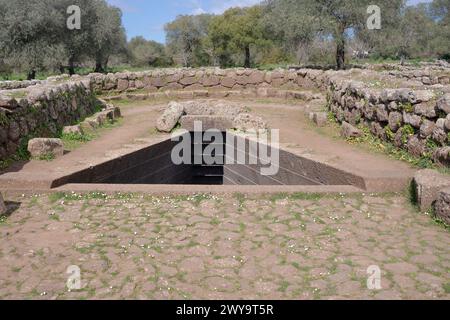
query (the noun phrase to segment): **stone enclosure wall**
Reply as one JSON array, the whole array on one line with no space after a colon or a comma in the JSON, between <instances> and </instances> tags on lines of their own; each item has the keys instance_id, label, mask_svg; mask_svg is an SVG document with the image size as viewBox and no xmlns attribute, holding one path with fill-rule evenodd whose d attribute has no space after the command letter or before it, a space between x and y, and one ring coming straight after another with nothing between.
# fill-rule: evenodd
<instances>
[{"instance_id":1,"label":"stone enclosure wall","mask_svg":"<svg viewBox=\"0 0 450 320\"><path fill-rule=\"evenodd\" d=\"M450 71L448 67L434 66L417 70L411 68L382 71L375 71L370 68L344 71L326 71L309 69L264 71L249 69L222 69L214 68L192 69L159 69L142 72L126 72L114 74L91 74L85 77L75 77L62 76L50 78L46 81L0 84L0 159L15 153L21 140L42 132L52 136L63 126L73 124L84 117L92 114L98 102L94 94L100 94L108 99L129 97L139 99L212 97L216 98L242 96L248 98L261 97L289 98L307 100L317 99L318 103L322 103L320 92L327 92L328 108L340 122L366 126L373 134L402 148L417 156L429 155L443 165L450 166L450 80ZM2 87L17 89L1 90Z\"/></svg>"},{"instance_id":2,"label":"stone enclosure wall","mask_svg":"<svg viewBox=\"0 0 450 320\"><path fill-rule=\"evenodd\" d=\"M24 89L19 89L0 91L0 160L3 160L17 152L21 147L26 148L27 141L34 137L55 137L64 126L75 123L94 112L99 102L95 96L90 79L79 79L75 78L68 81L49 80L43 83L26 86L28 82L24 84Z\"/></svg>"},{"instance_id":3,"label":"stone enclosure wall","mask_svg":"<svg viewBox=\"0 0 450 320\"><path fill-rule=\"evenodd\" d=\"M431 157L436 162L446 166L450 166L450 86L437 83L431 86L420 85L412 83L410 88L378 88L374 86L370 86L367 82L350 80L346 78L333 77L329 79L328 100L329 109L339 122L346 122L355 125L361 125L370 129L371 133L383 140L392 142L395 146L406 150L413 155L419 157L424 156ZM447 83L448 78L440 78L442 82ZM407 82L402 84L408 86Z\"/></svg>"},{"instance_id":4,"label":"stone enclosure wall","mask_svg":"<svg viewBox=\"0 0 450 320\"><path fill-rule=\"evenodd\" d=\"M216 68L206 68L202 69L164 69L142 72L128 72L104 75L102 74L94 74L90 75L93 80L95 88L98 92L112 91L121 92L133 92L141 90L147 92L152 92L172 90L175 91L181 90L188 91L205 90L220 91L254 89L274 88L290 90L309 89L313 89L325 86L323 72L318 70L310 70L308 69L296 71L279 70L266 72L252 69L229 69L225 70Z\"/></svg>"}]
</instances>

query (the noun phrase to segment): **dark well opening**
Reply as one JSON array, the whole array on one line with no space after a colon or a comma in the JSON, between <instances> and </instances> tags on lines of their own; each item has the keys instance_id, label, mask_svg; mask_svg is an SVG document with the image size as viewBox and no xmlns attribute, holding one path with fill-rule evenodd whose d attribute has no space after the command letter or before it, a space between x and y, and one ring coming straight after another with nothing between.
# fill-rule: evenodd
<instances>
[{"instance_id":1,"label":"dark well opening","mask_svg":"<svg viewBox=\"0 0 450 320\"><path fill-rule=\"evenodd\" d=\"M261 168L268 168L267 164L261 164L258 158L258 164L249 164L249 152L250 144L249 140L245 139L245 164L227 164L225 160L231 156L237 157L238 152L235 144L233 156L233 148L227 148L231 143L227 139L238 137L222 132L222 142L202 142L196 145L193 132L183 134L183 139L190 137L191 160L189 164L175 164L172 160L172 151L180 142L167 140L76 173L66 179L66 183L126 184L164 184L209 185L364 185L363 179L321 163L295 155L286 151L279 149L279 168L276 174L267 176L261 173ZM215 150L218 154L212 153L218 159L217 163L210 164L205 161L203 154L208 147ZM200 156L201 161L194 162L196 156ZM269 147L268 155L272 154ZM258 144L259 149L262 144Z\"/></svg>"}]
</instances>

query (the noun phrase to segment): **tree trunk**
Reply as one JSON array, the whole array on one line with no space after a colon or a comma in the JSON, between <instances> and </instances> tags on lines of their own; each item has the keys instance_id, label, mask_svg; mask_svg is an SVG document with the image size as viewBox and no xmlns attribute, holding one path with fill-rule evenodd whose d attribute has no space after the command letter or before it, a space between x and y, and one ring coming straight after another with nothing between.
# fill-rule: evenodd
<instances>
[{"instance_id":1,"label":"tree trunk","mask_svg":"<svg viewBox=\"0 0 450 320\"><path fill-rule=\"evenodd\" d=\"M68 70L70 75L74 75L75 73L74 58L72 55L69 59L69 63Z\"/></svg>"},{"instance_id":2,"label":"tree trunk","mask_svg":"<svg viewBox=\"0 0 450 320\"><path fill-rule=\"evenodd\" d=\"M27 76L27 80L34 80L36 77L36 71L37 70L33 69L29 71Z\"/></svg>"},{"instance_id":3,"label":"tree trunk","mask_svg":"<svg viewBox=\"0 0 450 320\"><path fill-rule=\"evenodd\" d=\"M104 58L102 55L103 54L97 54L96 57L96 61L95 72L100 73L106 73L107 69L107 66L109 61L109 57Z\"/></svg>"},{"instance_id":4,"label":"tree trunk","mask_svg":"<svg viewBox=\"0 0 450 320\"><path fill-rule=\"evenodd\" d=\"M247 45L245 48L245 62L244 67L246 68L250 68L251 66L251 60L250 51L250 47Z\"/></svg>"},{"instance_id":5,"label":"tree trunk","mask_svg":"<svg viewBox=\"0 0 450 320\"><path fill-rule=\"evenodd\" d=\"M101 61L100 60L96 60L96 64L94 72L95 71L97 73L103 73L104 71L104 69Z\"/></svg>"},{"instance_id":6,"label":"tree trunk","mask_svg":"<svg viewBox=\"0 0 450 320\"><path fill-rule=\"evenodd\" d=\"M337 30L336 39L336 49L337 47L336 56L336 65L338 70L344 70L345 68L345 27L344 25L340 25Z\"/></svg>"}]
</instances>

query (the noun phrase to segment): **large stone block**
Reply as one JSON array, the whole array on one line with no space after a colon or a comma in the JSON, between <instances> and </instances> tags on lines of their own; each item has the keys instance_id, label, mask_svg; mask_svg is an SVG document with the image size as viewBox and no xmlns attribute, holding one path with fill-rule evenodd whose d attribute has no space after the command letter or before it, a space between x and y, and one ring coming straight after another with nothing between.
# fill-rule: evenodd
<instances>
[{"instance_id":1,"label":"large stone block","mask_svg":"<svg viewBox=\"0 0 450 320\"><path fill-rule=\"evenodd\" d=\"M450 147L446 146L448 147L439 148L434 151L433 155L433 159L435 162L444 166L450 166Z\"/></svg>"},{"instance_id":2,"label":"large stone block","mask_svg":"<svg viewBox=\"0 0 450 320\"><path fill-rule=\"evenodd\" d=\"M342 125L341 131L341 135L346 138L356 138L361 136L362 135L361 131L352 125L346 122L343 122Z\"/></svg>"},{"instance_id":3,"label":"large stone block","mask_svg":"<svg viewBox=\"0 0 450 320\"><path fill-rule=\"evenodd\" d=\"M128 90L129 84L128 80L120 79L118 80L117 89L119 91L125 91L127 88Z\"/></svg>"},{"instance_id":4,"label":"large stone block","mask_svg":"<svg viewBox=\"0 0 450 320\"><path fill-rule=\"evenodd\" d=\"M403 117L401 113L397 112L393 111L395 112L390 112L389 117L389 122L388 120L389 126L389 127L393 132L397 132L400 127L402 126L403 122Z\"/></svg>"},{"instance_id":5,"label":"large stone block","mask_svg":"<svg viewBox=\"0 0 450 320\"><path fill-rule=\"evenodd\" d=\"M434 170L426 169L417 172L414 178L415 195L416 197L417 203L422 211L425 211L431 208L434 202L437 200L439 193L442 189L450 187L450 176L446 176Z\"/></svg>"},{"instance_id":6,"label":"large stone block","mask_svg":"<svg viewBox=\"0 0 450 320\"><path fill-rule=\"evenodd\" d=\"M171 132L175 127L183 114L184 110L184 106L176 102L171 102L170 104L169 102L169 107L165 110L163 114L157 121L157 127L158 131L163 132Z\"/></svg>"},{"instance_id":7,"label":"large stone block","mask_svg":"<svg viewBox=\"0 0 450 320\"><path fill-rule=\"evenodd\" d=\"M221 80L221 85L227 88L233 88L233 87L236 83L236 79L231 77L226 77Z\"/></svg>"},{"instance_id":8,"label":"large stone block","mask_svg":"<svg viewBox=\"0 0 450 320\"><path fill-rule=\"evenodd\" d=\"M328 116L326 112L313 112L309 114L310 119L319 127L323 127L327 124L328 118Z\"/></svg>"},{"instance_id":9,"label":"large stone block","mask_svg":"<svg viewBox=\"0 0 450 320\"><path fill-rule=\"evenodd\" d=\"M263 130L268 128L267 124L261 117L249 114L250 113L240 113L233 121L233 128L242 131L259 130Z\"/></svg>"},{"instance_id":10,"label":"large stone block","mask_svg":"<svg viewBox=\"0 0 450 320\"><path fill-rule=\"evenodd\" d=\"M180 120L181 128L191 132L195 131L195 122L200 122L202 126L203 131L214 129L221 131L226 131L233 128L233 118L224 116L206 115L188 115L186 116L182 116Z\"/></svg>"},{"instance_id":11,"label":"large stone block","mask_svg":"<svg viewBox=\"0 0 450 320\"><path fill-rule=\"evenodd\" d=\"M450 188L446 188L440 191L436 202L434 208L435 215L442 220L447 224L450 225Z\"/></svg>"},{"instance_id":12,"label":"large stone block","mask_svg":"<svg viewBox=\"0 0 450 320\"><path fill-rule=\"evenodd\" d=\"M437 105L438 110L439 110L446 113L446 114L450 114L450 94L447 94L438 100Z\"/></svg>"},{"instance_id":13,"label":"large stone block","mask_svg":"<svg viewBox=\"0 0 450 320\"><path fill-rule=\"evenodd\" d=\"M81 125L75 125L73 126L67 126L63 128L63 134L68 134L83 135L83 128L82 130Z\"/></svg>"},{"instance_id":14,"label":"large stone block","mask_svg":"<svg viewBox=\"0 0 450 320\"><path fill-rule=\"evenodd\" d=\"M61 139L45 138L36 138L29 141L28 146L28 150L33 158L44 157L50 155L57 157L64 155L64 148L63 143Z\"/></svg>"}]
</instances>

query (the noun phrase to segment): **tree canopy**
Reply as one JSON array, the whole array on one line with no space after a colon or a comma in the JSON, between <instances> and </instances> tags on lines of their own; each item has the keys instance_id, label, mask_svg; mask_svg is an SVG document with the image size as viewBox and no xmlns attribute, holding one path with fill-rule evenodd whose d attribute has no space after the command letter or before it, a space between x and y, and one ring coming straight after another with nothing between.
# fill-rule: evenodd
<instances>
[{"instance_id":1,"label":"tree canopy","mask_svg":"<svg viewBox=\"0 0 450 320\"><path fill-rule=\"evenodd\" d=\"M127 41L122 21L122 11L103 0L0 0L0 75L5 75L24 72L30 80L40 72L64 72L75 73L78 66L101 72L108 72L108 66L121 64L138 68L173 66L195 67L212 65L225 67L238 66L247 67L281 63L314 64L334 64L338 69L345 68L351 58L367 57L377 59L450 58L450 0L434 0L429 3L409 6L406 0L378 0L374 2L380 9L381 29L367 28L367 22L371 15L369 5L373 4L371 0L264 0L258 5L242 8L231 8L220 14L181 15L165 25L166 43L162 44L140 37L135 37ZM81 9L81 28L72 30L67 27L68 7L75 5Z\"/></svg>"}]
</instances>

